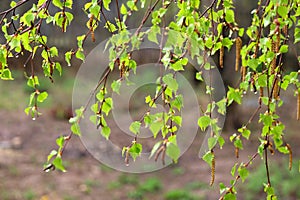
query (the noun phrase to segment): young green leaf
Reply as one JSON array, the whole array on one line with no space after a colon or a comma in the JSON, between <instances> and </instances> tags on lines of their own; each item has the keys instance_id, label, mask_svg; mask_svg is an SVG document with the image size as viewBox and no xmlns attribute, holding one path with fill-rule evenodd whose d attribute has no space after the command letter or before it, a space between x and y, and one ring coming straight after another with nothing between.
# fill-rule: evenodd
<instances>
[{"instance_id":1,"label":"young green leaf","mask_svg":"<svg viewBox=\"0 0 300 200\"><path fill-rule=\"evenodd\" d=\"M198 121L198 125L202 131L206 131L204 130L210 125L211 121L210 117L208 116L203 116L199 118Z\"/></svg>"},{"instance_id":2,"label":"young green leaf","mask_svg":"<svg viewBox=\"0 0 300 200\"><path fill-rule=\"evenodd\" d=\"M137 134L140 132L141 122L137 121L133 121L135 122L132 122L129 128L132 133Z\"/></svg>"},{"instance_id":3,"label":"young green leaf","mask_svg":"<svg viewBox=\"0 0 300 200\"><path fill-rule=\"evenodd\" d=\"M136 158L136 157L140 155L142 151L142 145L138 143L133 143L129 150L129 152L135 162Z\"/></svg>"},{"instance_id":4,"label":"young green leaf","mask_svg":"<svg viewBox=\"0 0 300 200\"><path fill-rule=\"evenodd\" d=\"M166 151L166 155L170 157L176 164L178 160L178 159L180 155L180 150L178 146L179 145L176 145L173 143L168 142L167 145Z\"/></svg>"}]
</instances>

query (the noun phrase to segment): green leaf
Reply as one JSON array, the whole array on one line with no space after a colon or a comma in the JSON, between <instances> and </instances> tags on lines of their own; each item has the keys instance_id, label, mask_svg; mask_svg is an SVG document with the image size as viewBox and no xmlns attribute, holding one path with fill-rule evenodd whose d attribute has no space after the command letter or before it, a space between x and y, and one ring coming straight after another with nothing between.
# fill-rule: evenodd
<instances>
[{"instance_id":1,"label":"green leaf","mask_svg":"<svg viewBox=\"0 0 300 200\"><path fill-rule=\"evenodd\" d=\"M149 33L148 34L148 40L153 42L157 44L158 44L157 35L157 34L161 34L160 29L160 27L156 25L153 25L150 29Z\"/></svg>"},{"instance_id":2,"label":"green leaf","mask_svg":"<svg viewBox=\"0 0 300 200\"><path fill-rule=\"evenodd\" d=\"M178 160L178 159L180 155L180 150L178 146L179 145L176 145L173 143L168 142L167 145L166 151L166 155L170 157L176 164Z\"/></svg>"},{"instance_id":3,"label":"green leaf","mask_svg":"<svg viewBox=\"0 0 300 200\"><path fill-rule=\"evenodd\" d=\"M172 116L171 118L173 122L174 122L180 126L182 125L182 117L180 116Z\"/></svg>"},{"instance_id":4,"label":"green leaf","mask_svg":"<svg viewBox=\"0 0 300 200\"><path fill-rule=\"evenodd\" d=\"M170 102L172 108L174 108L174 107L178 109L179 112L183 106L183 96L181 95L176 95L174 100Z\"/></svg>"},{"instance_id":5,"label":"green leaf","mask_svg":"<svg viewBox=\"0 0 300 200\"><path fill-rule=\"evenodd\" d=\"M79 49L78 50L75 55L76 57L77 58L83 61L85 60L85 56L83 52L83 50Z\"/></svg>"},{"instance_id":6,"label":"green leaf","mask_svg":"<svg viewBox=\"0 0 300 200\"><path fill-rule=\"evenodd\" d=\"M226 99L225 98L221 100L216 103L216 104L218 108L218 113L223 114L221 115L225 115L226 111Z\"/></svg>"},{"instance_id":7,"label":"green leaf","mask_svg":"<svg viewBox=\"0 0 300 200\"><path fill-rule=\"evenodd\" d=\"M178 87L178 83L177 83L176 79L174 79L172 74L166 74L163 78L163 82L173 91L177 91Z\"/></svg>"},{"instance_id":8,"label":"green leaf","mask_svg":"<svg viewBox=\"0 0 300 200\"><path fill-rule=\"evenodd\" d=\"M228 103L229 105L234 101L238 103L239 104L241 104L242 98L242 92L238 90L240 89L235 89L229 86L228 89L229 87L229 91L227 93L227 97L229 102Z\"/></svg>"},{"instance_id":9,"label":"green leaf","mask_svg":"<svg viewBox=\"0 0 300 200\"><path fill-rule=\"evenodd\" d=\"M201 70L201 72L197 72L195 78L200 81L203 81L202 72Z\"/></svg>"},{"instance_id":10,"label":"green leaf","mask_svg":"<svg viewBox=\"0 0 300 200\"><path fill-rule=\"evenodd\" d=\"M105 99L101 108L103 112L104 112L107 116L113 107L113 101L111 97Z\"/></svg>"},{"instance_id":11,"label":"green leaf","mask_svg":"<svg viewBox=\"0 0 300 200\"><path fill-rule=\"evenodd\" d=\"M267 75L265 74L261 74L263 75L259 75L257 81L258 85L261 87L266 87L267 85Z\"/></svg>"},{"instance_id":12,"label":"green leaf","mask_svg":"<svg viewBox=\"0 0 300 200\"><path fill-rule=\"evenodd\" d=\"M61 1L59 0L53 0L52 2L54 6L59 7L57 8L63 9L63 5Z\"/></svg>"},{"instance_id":13,"label":"green leaf","mask_svg":"<svg viewBox=\"0 0 300 200\"><path fill-rule=\"evenodd\" d=\"M287 53L288 51L288 45L282 45L280 48L279 52L282 53Z\"/></svg>"},{"instance_id":14,"label":"green leaf","mask_svg":"<svg viewBox=\"0 0 300 200\"><path fill-rule=\"evenodd\" d=\"M218 141L220 148L221 150L222 148L225 143L225 141L223 137L221 136L218 137Z\"/></svg>"},{"instance_id":15,"label":"green leaf","mask_svg":"<svg viewBox=\"0 0 300 200\"><path fill-rule=\"evenodd\" d=\"M277 10L278 14L283 18L285 18L283 19L287 18L288 11L288 7L286 6L279 6Z\"/></svg>"},{"instance_id":16,"label":"green leaf","mask_svg":"<svg viewBox=\"0 0 300 200\"><path fill-rule=\"evenodd\" d=\"M45 90L44 92L40 93L37 98L37 101L40 102L44 102L44 100L46 100L48 96L48 94Z\"/></svg>"},{"instance_id":17,"label":"green leaf","mask_svg":"<svg viewBox=\"0 0 300 200\"><path fill-rule=\"evenodd\" d=\"M99 108L99 104L97 101L96 103L92 105L90 109L96 114L97 112L98 114Z\"/></svg>"},{"instance_id":18,"label":"green leaf","mask_svg":"<svg viewBox=\"0 0 300 200\"><path fill-rule=\"evenodd\" d=\"M120 13L123 15L127 15L128 14L126 6L123 4L122 5L120 9Z\"/></svg>"},{"instance_id":19,"label":"green leaf","mask_svg":"<svg viewBox=\"0 0 300 200\"><path fill-rule=\"evenodd\" d=\"M101 129L101 135L107 139L108 141L111 131L110 127L106 126L103 126Z\"/></svg>"},{"instance_id":20,"label":"green leaf","mask_svg":"<svg viewBox=\"0 0 300 200\"><path fill-rule=\"evenodd\" d=\"M65 141L64 136L60 136L60 137L56 139L56 144L60 147L58 148L62 148L64 144Z\"/></svg>"},{"instance_id":21,"label":"green leaf","mask_svg":"<svg viewBox=\"0 0 300 200\"><path fill-rule=\"evenodd\" d=\"M162 120L160 121L156 121L152 123L151 123L149 128L153 134L153 136L155 139L158 133L161 129L163 126L163 122Z\"/></svg>"},{"instance_id":22,"label":"green leaf","mask_svg":"<svg viewBox=\"0 0 300 200\"><path fill-rule=\"evenodd\" d=\"M129 152L135 162L137 156L139 156L142 152L142 145L138 143L134 142L136 143L132 143L134 144L130 147Z\"/></svg>"},{"instance_id":23,"label":"green leaf","mask_svg":"<svg viewBox=\"0 0 300 200\"><path fill-rule=\"evenodd\" d=\"M228 48L229 50L233 44L232 40L230 40L230 39L226 37L226 39L225 37L222 41L222 45Z\"/></svg>"},{"instance_id":24,"label":"green leaf","mask_svg":"<svg viewBox=\"0 0 300 200\"><path fill-rule=\"evenodd\" d=\"M118 94L120 94L121 80L120 79L116 81L114 80L111 85L112 90Z\"/></svg>"},{"instance_id":25,"label":"green leaf","mask_svg":"<svg viewBox=\"0 0 300 200\"><path fill-rule=\"evenodd\" d=\"M71 51L69 51L65 53L65 61L67 62L68 66L71 66L71 58L73 54L73 52Z\"/></svg>"},{"instance_id":26,"label":"green leaf","mask_svg":"<svg viewBox=\"0 0 300 200\"><path fill-rule=\"evenodd\" d=\"M30 26L31 26L31 25L33 22L35 18L35 16L32 12L28 12L24 14L21 18L21 22L24 22L25 25Z\"/></svg>"},{"instance_id":27,"label":"green leaf","mask_svg":"<svg viewBox=\"0 0 300 200\"><path fill-rule=\"evenodd\" d=\"M132 133L137 134L140 132L141 122L137 121L133 121L135 122L132 122L129 128Z\"/></svg>"},{"instance_id":28,"label":"green leaf","mask_svg":"<svg viewBox=\"0 0 300 200\"><path fill-rule=\"evenodd\" d=\"M16 6L18 4L14 1L11 1L10 4L11 9L12 8Z\"/></svg>"},{"instance_id":29,"label":"green leaf","mask_svg":"<svg viewBox=\"0 0 300 200\"><path fill-rule=\"evenodd\" d=\"M162 143L162 141L160 141L156 143L153 147L150 154L149 158L151 158L156 152L161 145Z\"/></svg>"},{"instance_id":30,"label":"green leaf","mask_svg":"<svg viewBox=\"0 0 300 200\"><path fill-rule=\"evenodd\" d=\"M4 80L14 80L14 78L12 76L11 71L7 68L3 69L1 72L0 70L1 79Z\"/></svg>"},{"instance_id":31,"label":"green leaf","mask_svg":"<svg viewBox=\"0 0 300 200\"><path fill-rule=\"evenodd\" d=\"M243 147L242 140L238 138L236 138L234 142L234 146L238 148L239 149L243 149Z\"/></svg>"},{"instance_id":32,"label":"green leaf","mask_svg":"<svg viewBox=\"0 0 300 200\"><path fill-rule=\"evenodd\" d=\"M232 167L231 172L232 177L235 177L236 168L238 163L234 163L236 164Z\"/></svg>"},{"instance_id":33,"label":"green leaf","mask_svg":"<svg viewBox=\"0 0 300 200\"><path fill-rule=\"evenodd\" d=\"M47 161L49 162L53 156L56 156L58 152L56 150L52 150L47 157Z\"/></svg>"},{"instance_id":34,"label":"green leaf","mask_svg":"<svg viewBox=\"0 0 300 200\"><path fill-rule=\"evenodd\" d=\"M57 156L53 161L52 163L55 167L57 169L63 171L61 172L66 172L65 167L63 165L61 157Z\"/></svg>"},{"instance_id":35,"label":"green leaf","mask_svg":"<svg viewBox=\"0 0 300 200\"><path fill-rule=\"evenodd\" d=\"M227 193L226 195L225 193L223 200L236 200L236 195L232 193Z\"/></svg>"},{"instance_id":36,"label":"green leaf","mask_svg":"<svg viewBox=\"0 0 300 200\"><path fill-rule=\"evenodd\" d=\"M66 0L65 2L65 6L68 8L72 9L73 1L74 0Z\"/></svg>"},{"instance_id":37,"label":"green leaf","mask_svg":"<svg viewBox=\"0 0 300 200\"><path fill-rule=\"evenodd\" d=\"M205 155L204 154L202 158L208 165L209 163L210 168L212 166L212 162L214 155L210 152L212 151L207 151Z\"/></svg>"},{"instance_id":38,"label":"green leaf","mask_svg":"<svg viewBox=\"0 0 300 200\"><path fill-rule=\"evenodd\" d=\"M73 123L71 126L71 131L76 135L81 136L81 133L80 128L78 124L79 123Z\"/></svg>"},{"instance_id":39,"label":"green leaf","mask_svg":"<svg viewBox=\"0 0 300 200\"><path fill-rule=\"evenodd\" d=\"M242 166L244 165L242 163L241 165L238 169L238 172L242 180L242 182L244 182L248 176L249 174L249 172L246 167Z\"/></svg>"},{"instance_id":40,"label":"green leaf","mask_svg":"<svg viewBox=\"0 0 300 200\"><path fill-rule=\"evenodd\" d=\"M105 9L109 11L110 9L109 10L109 5L111 2L111 0L103 0L103 4Z\"/></svg>"},{"instance_id":41,"label":"green leaf","mask_svg":"<svg viewBox=\"0 0 300 200\"><path fill-rule=\"evenodd\" d=\"M211 150L214 148L217 143L217 138L215 137L212 137L208 138L208 149Z\"/></svg>"},{"instance_id":42,"label":"green leaf","mask_svg":"<svg viewBox=\"0 0 300 200\"><path fill-rule=\"evenodd\" d=\"M211 121L210 117L208 116L203 116L199 118L198 121L198 126L202 129L200 130L205 131L206 128L210 125Z\"/></svg>"},{"instance_id":43,"label":"green leaf","mask_svg":"<svg viewBox=\"0 0 300 200\"><path fill-rule=\"evenodd\" d=\"M252 69L253 69L255 72L260 63L258 60L259 59L257 59L251 58L253 59L249 59L247 62L247 65Z\"/></svg>"},{"instance_id":44,"label":"green leaf","mask_svg":"<svg viewBox=\"0 0 300 200\"><path fill-rule=\"evenodd\" d=\"M225 15L225 20L229 23L234 23L235 21L234 11L232 10L226 10Z\"/></svg>"},{"instance_id":45,"label":"green leaf","mask_svg":"<svg viewBox=\"0 0 300 200\"><path fill-rule=\"evenodd\" d=\"M34 88L38 85L39 85L39 81L38 76L34 76L34 79L31 75L28 79L27 84L28 86Z\"/></svg>"},{"instance_id":46,"label":"green leaf","mask_svg":"<svg viewBox=\"0 0 300 200\"><path fill-rule=\"evenodd\" d=\"M93 16L98 16L101 8L100 7L100 6L96 4L92 6L91 6L89 10L92 15L93 13Z\"/></svg>"}]
</instances>

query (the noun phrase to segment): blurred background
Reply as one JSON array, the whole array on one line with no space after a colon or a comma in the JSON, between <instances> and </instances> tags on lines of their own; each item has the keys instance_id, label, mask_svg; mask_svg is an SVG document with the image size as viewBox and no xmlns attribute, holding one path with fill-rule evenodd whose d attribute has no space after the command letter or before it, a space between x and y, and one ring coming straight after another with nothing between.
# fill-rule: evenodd
<instances>
[{"instance_id":1,"label":"blurred background","mask_svg":"<svg viewBox=\"0 0 300 200\"><path fill-rule=\"evenodd\" d=\"M9 60L10 68L13 73L14 81L0 81L0 200L46 200L113 199L144 200L148 199L185 200L217 199L219 195L219 181L223 181L227 186L233 178L230 174L231 168L236 161L247 162L249 156L255 153L259 142L255 137L245 144L238 160L234 155L235 149L228 139L231 134L235 132L237 127L248 121L253 111L257 106L257 97L254 93L245 95L243 107L233 106L228 110L225 128L223 134L227 142L221 151L216 149L216 180L213 186L209 187L210 175L210 169L205 162L198 158L198 154L203 138L200 131L189 150L180 158L179 162L159 171L143 174L132 174L116 171L100 163L90 155L77 137L73 137L64 154L64 161L68 171L67 173L56 171L49 173L43 172L43 165L49 152L56 147L55 140L58 136L69 134L69 126L68 119L72 114L72 91L76 73L81 64L78 60L72 59L72 66L68 66L64 61L64 52L76 47L76 36L84 34L88 31L85 25L88 19L82 8L85 3L84 1L74 1L74 19L66 34L62 34L60 29L52 26L44 26L41 31L47 34L50 46L55 45L60 49L60 55L57 59L62 62L63 70L62 78L56 74L53 83L47 78L40 76L41 91L47 91L49 96L45 103L41 105L42 115L35 122L23 112L29 100L31 89L26 85L24 71L28 70L23 65L27 57L25 55L18 58ZM288 171L288 156L282 156L277 153L270 157L271 164L270 169L272 183L280 199L300 199L300 192L298 188L300 184L300 176L298 170L298 164L300 156L299 139L299 124L296 120L296 100L291 89L281 94L285 104L279 111L286 126L286 139L290 144L293 150L294 164L292 171ZM263 184L266 180L265 170L263 160L257 158L250 167L251 174L245 184L238 183L238 198L243 200L260 199L263 192ZM250 13L257 5L250 0L236 2L236 21L243 27L248 27L251 17ZM231 51L225 53L225 67L221 72L225 84L234 86L239 78L239 73L232 75L235 57L234 46ZM110 36L107 30L98 28L95 33L96 41L87 40L85 51L86 55L99 43ZM292 51L284 57L286 73L297 68L297 61ZM142 17L143 10L130 17L128 27L136 29ZM190 82L196 87L202 88L197 95L200 101L205 102L203 86L193 82L193 77ZM110 19L114 19L116 14L116 6L113 1L111 5L112 12L106 14ZM0 5L1 11L7 9L11 1L1 0ZM34 1L30 1L17 10L21 13L28 9ZM138 92L137 96L145 96L150 88L142 87ZM259 134L260 128L255 122L252 128L252 135ZM133 102L137 109L144 106L143 102ZM36 59L35 64L38 72L41 60ZM210 1L202 1L202 7L209 5ZM172 11L167 15L172 20ZM112 134L119 129L112 128ZM0 41L4 42L1 34L0 36ZM140 56L140 60L147 59Z\"/></svg>"}]
</instances>

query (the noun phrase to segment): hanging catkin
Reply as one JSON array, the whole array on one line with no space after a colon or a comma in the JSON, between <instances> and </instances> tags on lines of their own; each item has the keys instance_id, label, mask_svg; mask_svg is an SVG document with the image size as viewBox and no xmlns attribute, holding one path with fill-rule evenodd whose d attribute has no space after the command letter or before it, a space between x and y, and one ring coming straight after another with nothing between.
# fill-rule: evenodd
<instances>
[{"instance_id":1,"label":"hanging catkin","mask_svg":"<svg viewBox=\"0 0 300 200\"><path fill-rule=\"evenodd\" d=\"M212 155L211 170L211 175L210 186L212 186L214 182L215 178L215 156L213 150L211 151Z\"/></svg>"},{"instance_id":2,"label":"hanging catkin","mask_svg":"<svg viewBox=\"0 0 300 200\"><path fill-rule=\"evenodd\" d=\"M236 41L236 54L235 67L235 71L238 71L239 69L239 65L241 56L240 52L242 47L242 41L240 37L237 37L235 43Z\"/></svg>"},{"instance_id":3,"label":"hanging catkin","mask_svg":"<svg viewBox=\"0 0 300 200\"><path fill-rule=\"evenodd\" d=\"M223 68L224 64L224 46L221 46L220 50L219 54L220 52L219 57L219 62L220 68Z\"/></svg>"}]
</instances>

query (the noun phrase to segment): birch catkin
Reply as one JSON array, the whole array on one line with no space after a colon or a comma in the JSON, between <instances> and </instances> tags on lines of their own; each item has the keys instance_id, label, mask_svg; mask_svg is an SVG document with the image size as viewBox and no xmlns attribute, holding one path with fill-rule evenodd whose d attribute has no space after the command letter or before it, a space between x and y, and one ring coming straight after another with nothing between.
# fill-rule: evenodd
<instances>
[{"instance_id":1,"label":"birch catkin","mask_svg":"<svg viewBox=\"0 0 300 200\"><path fill-rule=\"evenodd\" d=\"M210 186L212 186L214 182L215 178L215 156L213 151L211 151L212 155L211 171L211 175Z\"/></svg>"},{"instance_id":2,"label":"birch catkin","mask_svg":"<svg viewBox=\"0 0 300 200\"><path fill-rule=\"evenodd\" d=\"M246 67L242 66L241 69L241 79L243 83L245 81L246 71Z\"/></svg>"},{"instance_id":3,"label":"birch catkin","mask_svg":"<svg viewBox=\"0 0 300 200\"><path fill-rule=\"evenodd\" d=\"M236 54L235 67L235 71L238 71L239 70L239 66L241 55L240 53L242 45L242 41L240 37L237 37L236 40Z\"/></svg>"},{"instance_id":4,"label":"birch catkin","mask_svg":"<svg viewBox=\"0 0 300 200\"><path fill-rule=\"evenodd\" d=\"M223 68L224 64L224 47L223 45L220 49L219 60L220 68Z\"/></svg>"}]
</instances>

